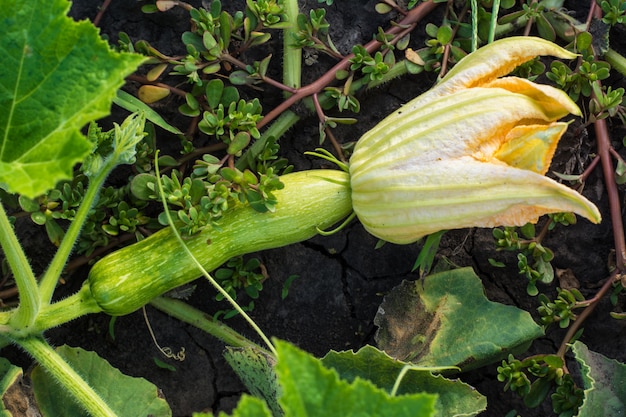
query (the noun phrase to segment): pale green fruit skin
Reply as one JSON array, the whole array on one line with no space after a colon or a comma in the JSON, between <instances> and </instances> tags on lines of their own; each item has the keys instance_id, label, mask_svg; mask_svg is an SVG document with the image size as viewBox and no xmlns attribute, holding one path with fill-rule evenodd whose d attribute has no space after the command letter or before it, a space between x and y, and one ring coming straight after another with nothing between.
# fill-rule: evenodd
<instances>
[{"instance_id":1,"label":"pale green fruit skin","mask_svg":"<svg viewBox=\"0 0 626 417\"><path fill-rule=\"evenodd\" d=\"M247 206L235 208L223 215L219 228L208 228L184 240L190 250L207 271L212 271L231 258L240 255L283 246L306 240L348 216L352 212L348 173L336 170L309 170L281 176L284 188L274 193L278 201L275 212L259 213ZM92 296L103 311L111 315L124 315L139 309L153 298L199 277L201 273L193 261L182 249L172 230L168 227L141 241L110 254L98 261L91 269L86 285L89 285Z\"/></svg>"}]
</instances>

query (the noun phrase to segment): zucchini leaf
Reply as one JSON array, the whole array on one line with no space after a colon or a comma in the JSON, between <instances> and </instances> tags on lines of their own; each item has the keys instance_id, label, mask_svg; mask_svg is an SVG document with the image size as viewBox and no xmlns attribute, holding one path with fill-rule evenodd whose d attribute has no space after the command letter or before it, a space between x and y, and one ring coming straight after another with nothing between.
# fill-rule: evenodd
<instances>
[{"instance_id":1,"label":"zucchini leaf","mask_svg":"<svg viewBox=\"0 0 626 417\"><path fill-rule=\"evenodd\" d=\"M441 415L436 413L435 408L439 406L437 402L439 393L422 392L420 388L402 391L396 396L390 396L388 387L381 388L365 377L379 381L387 377L372 374L360 375L347 371L352 361L359 369L363 364L360 360L369 359L359 355L355 360L351 353L346 356L336 355L320 360L284 341L274 340L274 344L278 353L278 359L273 368L280 386L278 402L286 417L349 417L353 416L392 417L433 417ZM244 396L232 414L232 417L255 416L270 416L269 408L261 399ZM395 378L397 373L396 365L389 364L390 358L383 354L377 357L378 370L395 372L390 378ZM248 375L247 384L254 380L266 385L268 375L266 363L258 368L259 376ZM232 356L232 364L238 367L242 364L240 357ZM343 375L325 363L326 361L342 369ZM214 415L210 414L195 414L194 417L210 417ZM246 367L253 371L249 364L243 363ZM218 417L226 417L225 413L220 413ZM282 415L280 411L272 417ZM381 365L385 360L389 363Z\"/></svg>"},{"instance_id":2,"label":"zucchini leaf","mask_svg":"<svg viewBox=\"0 0 626 417\"><path fill-rule=\"evenodd\" d=\"M78 372L109 405L118 416L136 416L171 417L171 411L166 401L159 397L158 388L145 379L127 376L123 374L94 352L86 351L80 348L73 348L65 345L57 348L57 352ZM66 389L57 383L55 379L40 366L36 366L31 375L36 400L44 417L88 417L89 415L82 406L78 405Z\"/></svg>"},{"instance_id":3,"label":"zucchini leaf","mask_svg":"<svg viewBox=\"0 0 626 417\"><path fill-rule=\"evenodd\" d=\"M274 357L253 347L245 347L239 348L231 347L227 347L224 355L226 360L236 373L249 391L253 396L264 399L271 412L274 417L279 417L284 415L278 401L281 391L274 368L276 361Z\"/></svg>"},{"instance_id":4,"label":"zucchini leaf","mask_svg":"<svg viewBox=\"0 0 626 417\"><path fill-rule=\"evenodd\" d=\"M581 367L581 373L583 381L585 398L583 403L579 410L578 417L590 417L603 416L607 417L622 416L626 415L626 365L590 350L582 343L578 341L572 345L572 350Z\"/></svg>"},{"instance_id":5,"label":"zucchini leaf","mask_svg":"<svg viewBox=\"0 0 626 417\"><path fill-rule=\"evenodd\" d=\"M13 193L19 193L32 198L45 192L60 180L70 178L75 164L81 161L93 148L79 130L89 122L107 115L116 91L123 83L125 76L133 71L145 59L138 55L114 52L99 36L97 28L87 21L76 22L66 15L71 3L65 0L0 0L0 49L3 59L0 69L0 186Z\"/></svg>"},{"instance_id":6,"label":"zucchini leaf","mask_svg":"<svg viewBox=\"0 0 626 417\"><path fill-rule=\"evenodd\" d=\"M486 398L471 386L458 380L449 380L440 375L434 375L429 369L411 369L402 380L398 390L398 395L423 392L437 395L435 416L442 417L467 417L477 415L486 409L487 403ZM397 377L406 364L392 358L385 353L372 346L365 346L357 352L348 351L338 352L332 351L322 358L322 364L338 372L341 378L351 382L358 378L366 379L372 382L379 388L391 392Z\"/></svg>"},{"instance_id":7,"label":"zucchini leaf","mask_svg":"<svg viewBox=\"0 0 626 417\"><path fill-rule=\"evenodd\" d=\"M23 373L21 368L14 365L4 358L0 358L0 393L1 397L0 406L0 417L10 417L33 416L38 415L38 410L32 397L32 392L27 384L23 382Z\"/></svg>"},{"instance_id":8,"label":"zucchini leaf","mask_svg":"<svg viewBox=\"0 0 626 417\"><path fill-rule=\"evenodd\" d=\"M279 401L286 415L292 417L339 417L360 416L393 417L412 417L417 416L430 417L435 415L435 403L438 395L426 393L415 393L390 397L388 392L375 386L373 382L360 378L355 378L351 381L343 380L336 371L325 367L320 360L286 342L275 341L275 346L278 352L276 371L283 390Z\"/></svg>"},{"instance_id":9,"label":"zucchini leaf","mask_svg":"<svg viewBox=\"0 0 626 417\"><path fill-rule=\"evenodd\" d=\"M489 301L485 296L481 282L471 268L461 268L426 276L423 282L413 282L405 281L395 288L385 297L374 320L379 329L376 335L376 341L379 347L392 357L425 367L456 366L466 370L478 367L500 360L510 353L525 350L534 339L543 335L543 329L535 323L529 313L518 308ZM501 323L510 323L505 328Z\"/></svg>"},{"instance_id":10,"label":"zucchini leaf","mask_svg":"<svg viewBox=\"0 0 626 417\"><path fill-rule=\"evenodd\" d=\"M259 398L244 394L241 398L237 406L230 415L232 417L273 417L266 404ZM193 413L193 417L214 417L213 413L208 412L206 413ZM224 412L220 412L218 417L229 417L229 415Z\"/></svg>"}]
</instances>

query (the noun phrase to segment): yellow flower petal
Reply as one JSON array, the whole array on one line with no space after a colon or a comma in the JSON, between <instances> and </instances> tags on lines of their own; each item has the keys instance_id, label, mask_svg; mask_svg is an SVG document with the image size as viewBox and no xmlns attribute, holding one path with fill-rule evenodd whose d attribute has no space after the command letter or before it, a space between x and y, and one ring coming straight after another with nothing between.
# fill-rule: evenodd
<instances>
[{"instance_id":1,"label":"yellow flower petal","mask_svg":"<svg viewBox=\"0 0 626 417\"><path fill-rule=\"evenodd\" d=\"M508 134L505 143L494 153L493 157L513 167L532 171L543 175L547 172L559 141L561 137L566 130L568 125L565 123L554 123L548 126L542 125L516 126Z\"/></svg>"},{"instance_id":2,"label":"yellow flower petal","mask_svg":"<svg viewBox=\"0 0 626 417\"><path fill-rule=\"evenodd\" d=\"M557 212L574 212L594 222L599 222L601 217L596 207L581 195L567 187L537 173L515 168L502 164L491 164L477 161L471 157L465 157L454 161L446 160L437 161L412 169L397 170L392 167L381 168L366 181L353 184L352 200L355 213L368 231L375 236L387 241L400 244L411 243L428 234L443 230L471 227L520 226L528 222L535 222L540 215Z\"/></svg>"},{"instance_id":3,"label":"yellow flower petal","mask_svg":"<svg viewBox=\"0 0 626 417\"><path fill-rule=\"evenodd\" d=\"M459 91L453 94L436 98L426 107L419 110L406 110L407 105L389 116L368 132L358 141L351 159L350 170L352 181L358 181L358 177L375 166L392 162L398 166L422 164L426 162L443 158L452 158L468 155L485 154L481 159L488 160L502 145L509 131L522 122L539 124L544 120L548 126L552 119L538 103L526 96L497 88L474 88Z\"/></svg>"},{"instance_id":4,"label":"yellow flower petal","mask_svg":"<svg viewBox=\"0 0 626 417\"><path fill-rule=\"evenodd\" d=\"M572 59L578 56L549 41L535 37L508 37L489 44L466 56L448 72L439 85L449 91L461 88L469 88L482 85L509 73L518 66L538 56L543 56L547 55L565 59Z\"/></svg>"},{"instance_id":5,"label":"yellow flower petal","mask_svg":"<svg viewBox=\"0 0 626 417\"><path fill-rule=\"evenodd\" d=\"M525 79L514 77L506 77L493 80L482 85L483 88L502 88L512 92L523 94L533 99L543 107L547 115L554 120L559 119L571 113L579 116L582 114L580 109L572 99L563 91L547 85L537 84Z\"/></svg>"}]
</instances>

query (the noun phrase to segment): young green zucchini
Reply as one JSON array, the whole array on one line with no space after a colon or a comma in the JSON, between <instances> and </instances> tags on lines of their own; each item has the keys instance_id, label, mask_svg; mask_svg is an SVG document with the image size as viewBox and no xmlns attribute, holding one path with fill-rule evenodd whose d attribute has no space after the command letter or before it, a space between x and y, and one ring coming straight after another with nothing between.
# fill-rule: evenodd
<instances>
[{"instance_id":1,"label":"young green zucchini","mask_svg":"<svg viewBox=\"0 0 626 417\"><path fill-rule=\"evenodd\" d=\"M236 207L224 214L217 228L209 227L184 241L190 250L207 271L212 271L234 256L282 246L306 240L316 235L318 230L327 228L349 215L352 209L348 174L342 171L330 170L309 170L281 176L284 188L275 192L278 203L274 212L259 213L247 206ZM91 270L86 284L90 287L91 294L103 311L114 316L128 314L138 309L155 297L197 278L202 274L191 258L184 252L172 230L168 227L141 241L110 254L98 261Z\"/></svg>"}]
</instances>

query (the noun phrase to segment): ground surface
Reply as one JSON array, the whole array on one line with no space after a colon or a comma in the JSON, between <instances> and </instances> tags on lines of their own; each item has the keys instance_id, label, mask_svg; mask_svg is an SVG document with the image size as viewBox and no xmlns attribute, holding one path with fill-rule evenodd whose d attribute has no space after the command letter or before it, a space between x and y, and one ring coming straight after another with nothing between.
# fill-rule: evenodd
<instances>
[{"instance_id":1,"label":"ground surface","mask_svg":"<svg viewBox=\"0 0 626 417\"><path fill-rule=\"evenodd\" d=\"M271 275L251 315L269 335L288 340L319 356L331 350L356 349L373 341L375 329L372 321L384 294L403 280L418 278L410 272L419 248L415 246L386 245L375 251L376 239L368 235L357 222L338 234L258 254ZM244 388L222 357L223 343L148 307L147 314L159 343L176 351L183 346L187 352L185 362L166 361L178 369L174 372L156 367L152 357L161 357L151 339L141 311L117 319L114 342L108 335L109 318L103 314L87 317L48 333L50 340L96 351L126 374L145 377L162 389L176 416L185 416L199 410L230 410ZM534 313L538 300L526 295L526 280L513 269L500 269L490 266L487 259L494 256L515 266L513 256L495 252L490 231L477 229L451 232L445 236L440 253L460 266L473 266L483 281L489 299L522 308ZM555 251L554 267L571 269L579 281L584 294L591 294L607 275L607 263L612 245L612 235L608 220L598 227L581 220L577 225L557 230L547 238L546 245ZM127 32L134 40L147 39L165 53L180 52L180 34L187 26L186 14L181 10L159 15L143 15L139 10L142 2L114 0L101 21L102 32L115 41L119 31ZM340 129L337 134L342 142L352 141L395 108L432 86L435 77L422 74L397 80L361 97L362 111L358 116L360 123L349 129ZM373 12L375 1L338 0L327 8L333 38L339 50L345 53L355 44L367 42L380 24L387 28L387 20ZM610 306L606 300L589 319L582 339L591 349L622 361L626 359L626 324L608 318ZM503 391L495 379L497 364L461 376L488 397L489 407L484 416L504 416L514 407L524 416L548 416L550 409L525 410L517 397ZM282 140L283 152L299 170L322 165L319 161L302 157L302 152L317 147L317 121L313 118L305 119ZM594 150L592 131L581 146L576 147L582 137L566 137L555 163L565 163L578 154L584 164L589 162L587 155ZM226 307L213 301L214 293L207 284L200 282L190 302L211 314ZM607 204L599 174L594 174L587 184L584 194L597 203L607 220ZM94 19L100 2L75 0L72 10L72 17ZM530 352L555 351L564 333L555 331L535 342ZM298 275L284 301L280 297L282 285L290 275ZM228 321L245 335L254 338L254 333L236 318ZM415 30L414 48L423 44L424 22ZM88 270L84 269L74 274L69 286L77 285ZM268 109L281 98L273 92L267 91ZM305 69L305 78L314 79L319 70L314 67ZM426 21L440 24L441 16L437 10ZM302 3L302 10L318 6L317 1L311 0ZM329 68L330 61L321 56L319 68ZM616 130L615 136L619 152L622 132ZM580 8L578 17L584 19L586 10ZM189 1L197 7L200 1ZM234 1L240 8L243 1Z\"/></svg>"}]
</instances>

